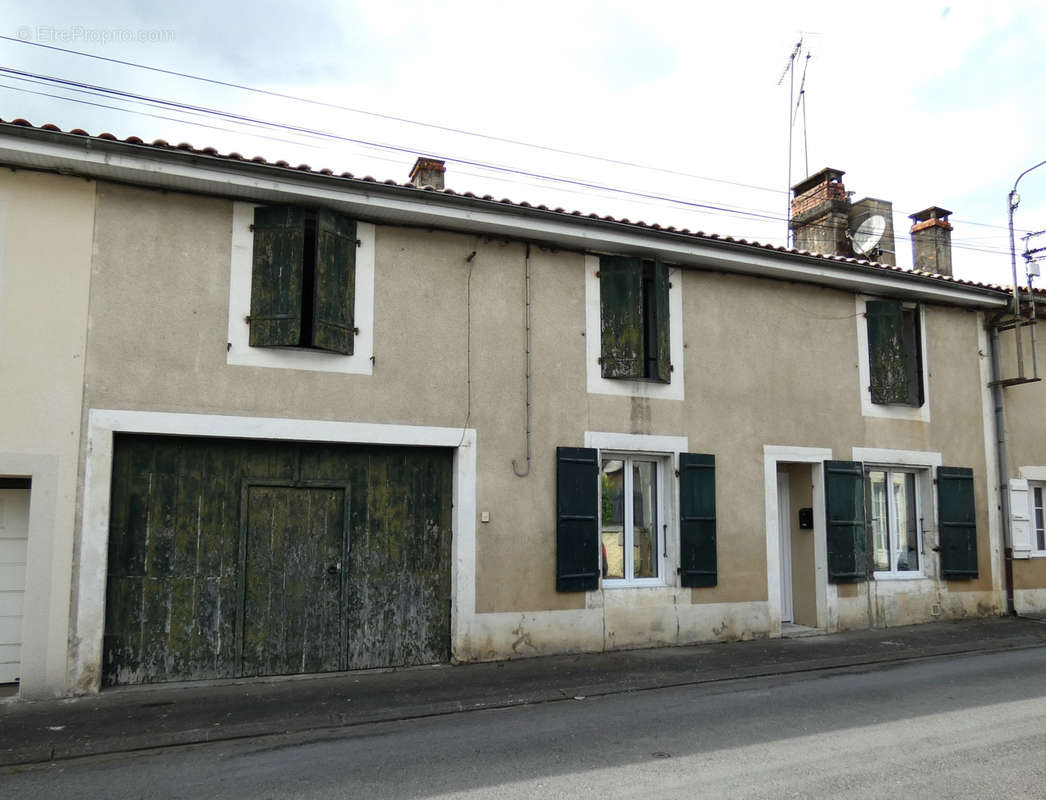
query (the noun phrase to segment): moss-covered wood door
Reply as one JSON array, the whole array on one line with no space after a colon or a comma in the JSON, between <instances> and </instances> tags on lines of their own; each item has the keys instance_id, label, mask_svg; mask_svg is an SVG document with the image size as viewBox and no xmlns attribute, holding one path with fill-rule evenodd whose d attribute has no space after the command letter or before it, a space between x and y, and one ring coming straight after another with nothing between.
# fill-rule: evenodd
<instances>
[{"instance_id":1,"label":"moss-covered wood door","mask_svg":"<svg viewBox=\"0 0 1046 800\"><path fill-rule=\"evenodd\" d=\"M103 685L310 672L429 663L450 659L451 450L406 447L373 447L116 434L114 448L103 668Z\"/></svg>"}]
</instances>

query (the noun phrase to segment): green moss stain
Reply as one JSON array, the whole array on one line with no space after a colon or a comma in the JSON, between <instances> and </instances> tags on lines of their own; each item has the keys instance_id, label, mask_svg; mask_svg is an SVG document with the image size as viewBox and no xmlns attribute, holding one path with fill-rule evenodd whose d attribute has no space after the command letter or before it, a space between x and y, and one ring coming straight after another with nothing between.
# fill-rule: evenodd
<instances>
[{"instance_id":1,"label":"green moss stain","mask_svg":"<svg viewBox=\"0 0 1046 800\"><path fill-rule=\"evenodd\" d=\"M104 662L104 685L416 664L449 660L450 633L451 451L122 435L115 440ZM341 572L327 570L341 563Z\"/></svg>"}]
</instances>

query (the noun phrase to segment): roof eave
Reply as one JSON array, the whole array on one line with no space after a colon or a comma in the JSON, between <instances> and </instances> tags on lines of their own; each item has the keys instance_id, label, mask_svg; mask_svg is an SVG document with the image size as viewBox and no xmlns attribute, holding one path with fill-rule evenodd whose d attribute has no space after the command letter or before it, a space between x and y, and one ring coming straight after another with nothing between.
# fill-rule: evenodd
<instances>
[{"instance_id":1,"label":"roof eave","mask_svg":"<svg viewBox=\"0 0 1046 800\"><path fill-rule=\"evenodd\" d=\"M868 294L890 294L909 299L985 308L1005 307L1008 295L1000 289L962 284L926 274L913 273L857 261L782 250L773 246L734 241L531 206L312 171L177 148L133 143L4 123L0 140L0 164L165 189L217 195L254 202L322 203L376 223L417 225L535 241L558 247L587 252L629 252L658 256L683 266L811 283Z\"/></svg>"}]
</instances>

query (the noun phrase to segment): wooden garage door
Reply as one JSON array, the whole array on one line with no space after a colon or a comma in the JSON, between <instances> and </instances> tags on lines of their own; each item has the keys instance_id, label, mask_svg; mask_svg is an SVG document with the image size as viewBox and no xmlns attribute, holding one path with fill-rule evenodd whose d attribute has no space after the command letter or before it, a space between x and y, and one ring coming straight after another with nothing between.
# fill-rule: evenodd
<instances>
[{"instance_id":1,"label":"wooden garage door","mask_svg":"<svg viewBox=\"0 0 1046 800\"><path fill-rule=\"evenodd\" d=\"M116 435L114 449L103 674L104 685L327 671L448 661L450 624L451 450L375 447L130 435Z\"/></svg>"}]
</instances>

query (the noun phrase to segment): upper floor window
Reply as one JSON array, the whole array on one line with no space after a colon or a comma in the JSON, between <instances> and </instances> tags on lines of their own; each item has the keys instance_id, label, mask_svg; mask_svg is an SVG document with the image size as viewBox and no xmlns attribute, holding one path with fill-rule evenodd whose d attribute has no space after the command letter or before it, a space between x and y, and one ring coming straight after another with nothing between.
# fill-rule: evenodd
<instances>
[{"instance_id":1,"label":"upper floor window","mask_svg":"<svg viewBox=\"0 0 1046 800\"><path fill-rule=\"evenodd\" d=\"M912 421L930 422L930 392L927 356L927 310L921 305L857 295L855 299L856 313L857 354L861 410L862 416Z\"/></svg>"},{"instance_id":2,"label":"upper floor window","mask_svg":"<svg viewBox=\"0 0 1046 800\"><path fill-rule=\"evenodd\" d=\"M312 211L296 207L256 207L254 211L252 273L250 301L250 347L309 348L352 356L356 330L354 317L357 243L356 222L327 210Z\"/></svg>"},{"instance_id":3,"label":"upper floor window","mask_svg":"<svg viewBox=\"0 0 1046 800\"><path fill-rule=\"evenodd\" d=\"M670 347L669 312L669 286L668 267L659 261L644 260L636 257L602 256L600 260L601 372L603 378L645 380L670 383L672 369Z\"/></svg>"},{"instance_id":4,"label":"upper floor window","mask_svg":"<svg viewBox=\"0 0 1046 800\"><path fill-rule=\"evenodd\" d=\"M872 403L882 405L900 405L920 407L924 402L922 355L919 307L885 299L866 302L866 310L869 368L869 390Z\"/></svg>"}]
</instances>

